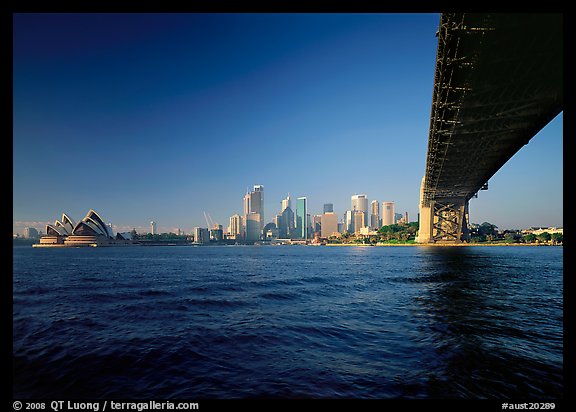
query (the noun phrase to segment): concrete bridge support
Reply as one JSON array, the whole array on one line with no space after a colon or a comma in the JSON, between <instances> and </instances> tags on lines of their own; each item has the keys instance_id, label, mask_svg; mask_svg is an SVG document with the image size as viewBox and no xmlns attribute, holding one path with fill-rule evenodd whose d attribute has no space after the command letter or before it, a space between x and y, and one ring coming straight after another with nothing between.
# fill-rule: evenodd
<instances>
[{"instance_id":1,"label":"concrete bridge support","mask_svg":"<svg viewBox=\"0 0 576 412\"><path fill-rule=\"evenodd\" d=\"M468 199L459 197L429 200L425 200L423 196L424 178L423 180L420 207L420 219L418 236L416 238L416 242L421 243L459 243L470 240L468 228L469 215L468 208Z\"/></svg>"}]
</instances>

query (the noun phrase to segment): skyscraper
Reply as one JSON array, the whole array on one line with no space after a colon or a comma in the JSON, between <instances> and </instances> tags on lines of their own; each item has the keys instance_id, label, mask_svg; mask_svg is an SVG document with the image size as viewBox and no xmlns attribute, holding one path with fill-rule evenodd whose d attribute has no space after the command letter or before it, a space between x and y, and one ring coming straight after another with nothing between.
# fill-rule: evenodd
<instances>
[{"instance_id":1,"label":"skyscraper","mask_svg":"<svg viewBox=\"0 0 576 412\"><path fill-rule=\"evenodd\" d=\"M248 213L245 218L245 238L247 242L254 242L259 240L262 230L260 224L260 213Z\"/></svg>"},{"instance_id":2,"label":"skyscraper","mask_svg":"<svg viewBox=\"0 0 576 412\"><path fill-rule=\"evenodd\" d=\"M363 221L364 226L368 226L368 198L364 193L359 195L353 195L351 198L351 211L359 211L364 213L364 223Z\"/></svg>"},{"instance_id":3,"label":"skyscraper","mask_svg":"<svg viewBox=\"0 0 576 412\"><path fill-rule=\"evenodd\" d=\"M291 238L294 234L294 226L295 216L290 206L287 206L282 212L280 216L278 228L279 230L279 237L284 238Z\"/></svg>"},{"instance_id":4,"label":"skyscraper","mask_svg":"<svg viewBox=\"0 0 576 412\"><path fill-rule=\"evenodd\" d=\"M379 229L380 225L380 210L379 203L376 199L371 202L370 223L370 229L375 230Z\"/></svg>"},{"instance_id":5,"label":"skyscraper","mask_svg":"<svg viewBox=\"0 0 576 412\"><path fill-rule=\"evenodd\" d=\"M296 234L298 238L303 239L308 239L308 229L307 214L308 216L307 207L307 197L298 197L297 200L297 205L295 217Z\"/></svg>"},{"instance_id":6,"label":"skyscraper","mask_svg":"<svg viewBox=\"0 0 576 412\"><path fill-rule=\"evenodd\" d=\"M323 207L323 213L326 213L333 212L333 204L331 203L325 203Z\"/></svg>"},{"instance_id":7,"label":"skyscraper","mask_svg":"<svg viewBox=\"0 0 576 412\"><path fill-rule=\"evenodd\" d=\"M150 228L152 236L153 235L157 234L157 225L155 221L151 221L150 224Z\"/></svg>"},{"instance_id":8,"label":"skyscraper","mask_svg":"<svg viewBox=\"0 0 576 412\"><path fill-rule=\"evenodd\" d=\"M394 202L382 202L382 224L383 226L390 225L395 223L395 213L394 208L395 210Z\"/></svg>"},{"instance_id":9,"label":"skyscraper","mask_svg":"<svg viewBox=\"0 0 576 412\"><path fill-rule=\"evenodd\" d=\"M344 217L344 231L348 232L349 233L354 233L354 212L349 210L345 212Z\"/></svg>"},{"instance_id":10,"label":"skyscraper","mask_svg":"<svg viewBox=\"0 0 576 412\"><path fill-rule=\"evenodd\" d=\"M258 213L260 216L260 230L262 230L264 226L264 189L262 185L254 185L254 190L250 194L250 213Z\"/></svg>"},{"instance_id":11,"label":"skyscraper","mask_svg":"<svg viewBox=\"0 0 576 412\"><path fill-rule=\"evenodd\" d=\"M357 210L353 212L353 228L354 226L353 232L355 233L360 232L361 227L367 227L364 223L365 219L365 215L363 211L359 211Z\"/></svg>"},{"instance_id":12,"label":"skyscraper","mask_svg":"<svg viewBox=\"0 0 576 412\"><path fill-rule=\"evenodd\" d=\"M332 212L325 212L321 217L321 236L326 238L332 236L333 233L338 232L338 224L337 215Z\"/></svg>"},{"instance_id":13,"label":"skyscraper","mask_svg":"<svg viewBox=\"0 0 576 412\"><path fill-rule=\"evenodd\" d=\"M286 208L290 207L291 209L291 199L289 194L288 194L287 198L282 200L281 205L281 214Z\"/></svg>"},{"instance_id":14,"label":"skyscraper","mask_svg":"<svg viewBox=\"0 0 576 412\"><path fill-rule=\"evenodd\" d=\"M242 237L244 230L243 226L242 217L238 214L236 214L230 217L230 221L229 234L232 236L237 239L238 238Z\"/></svg>"},{"instance_id":15,"label":"skyscraper","mask_svg":"<svg viewBox=\"0 0 576 412\"><path fill-rule=\"evenodd\" d=\"M243 200L244 206L244 221L246 237L246 241L254 241L259 239L264 225L264 189L262 185L255 185L253 191L246 193ZM255 225L255 214L258 218L258 222Z\"/></svg>"}]
</instances>

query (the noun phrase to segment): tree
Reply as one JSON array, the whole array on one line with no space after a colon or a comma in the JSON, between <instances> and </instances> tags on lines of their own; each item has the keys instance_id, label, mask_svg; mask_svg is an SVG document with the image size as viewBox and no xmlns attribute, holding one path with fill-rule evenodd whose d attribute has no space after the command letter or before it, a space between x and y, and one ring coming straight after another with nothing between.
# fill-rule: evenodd
<instances>
[{"instance_id":1,"label":"tree","mask_svg":"<svg viewBox=\"0 0 576 412\"><path fill-rule=\"evenodd\" d=\"M546 232L542 232L544 233L541 233L536 236L539 241L546 243L550 241L552 237L551 237L550 233Z\"/></svg>"},{"instance_id":2,"label":"tree","mask_svg":"<svg viewBox=\"0 0 576 412\"><path fill-rule=\"evenodd\" d=\"M477 234L487 236L489 240L491 235L493 237L498 235L497 228L497 226L492 224L488 222L484 222L479 226Z\"/></svg>"},{"instance_id":3,"label":"tree","mask_svg":"<svg viewBox=\"0 0 576 412\"><path fill-rule=\"evenodd\" d=\"M535 235L531 233L525 235L521 238L523 239L525 243L534 243L536 239L536 235Z\"/></svg>"},{"instance_id":4,"label":"tree","mask_svg":"<svg viewBox=\"0 0 576 412\"><path fill-rule=\"evenodd\" d=\"M510 232L508 232L504 234L504 238L507 244L508 243L514 243L516 239L515 234Z\"/></svg>"},{"instance_id":5,"label":"tree","mask_svg":"<svg viewBox=\"0 0 576 412\"><path fill-rule=\"evenodd\" d=\"M563 234L561 233L556 232L551 234L551 238L554 245L555 244L563 243Z\"/></svg>"}]
</instances>

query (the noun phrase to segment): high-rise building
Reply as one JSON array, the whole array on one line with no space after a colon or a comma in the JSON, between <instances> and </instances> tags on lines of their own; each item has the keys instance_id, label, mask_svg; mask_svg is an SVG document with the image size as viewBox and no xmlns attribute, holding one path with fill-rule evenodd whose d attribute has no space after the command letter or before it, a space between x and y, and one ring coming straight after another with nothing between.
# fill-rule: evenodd
<instances>
[{"instance_id":1,"label":"high-rise building","mask_svg":"<svg viewBox=\"0 0 576 412\"><path fill-rule=\"evenodd\" d=\"M382 226L385 226L390 225L395 223L395 207L394 202L382 202Z\"/></svg>"},{"instance_id":2,"label":"high-rise building","mask_svg":"<svg viewBox=\"0 0 576 412\"><path fill-rule=\"evenodd\" d=\"M321 221L322 215L315 215L313 216L312 225L313 231L314 233L319 232L321 232Z\"/></svg>"},{"instance_id":3,"label":"high-rise building","mask_svg":"<svg viewBox=\"0 0 576 412\"><path fill-rule=\"evenodd\" d=\"M155 221L151 221L150 224L150 228L152 236L153 235L157 234L157 223Z\"/></svg>"},{"instance_id":4,"label":"high-rise building","mask_svg":"<svg viewBox=\"0 0 576 412\"><path fill-rule=\"evenodd\" d=\"M380 228L380 210L379 203L377 200L373 200L371 203L370 220L370 227L372 230L376 230Z\"/></svg>"},{"instance_id":5,"label":"high-rise building","mask_svg":"<svg viewBox=\"0 0 576 412\"><path fill-rule=\"evenodd\" d=\"M290 206L287 206L280 215L279 223L278 227L279 231L279 238L290 238L295 235L295 216Z\"/></svg>"},{"instance_id":6,"label":"high-rise building","mask_svg":"<svg viewBox=\"0 0 576 412\"><path fill-rule=\"evenodd\" d=\"M290 207L291 209L291 199L289 193L287 197L287 198L282 200L281 203L281 214L286 208Z\"/></svg>"},{"instance_id":7,"label":"high-rise building","mask_svg":"<svg viewBox=\"0 0 576 412\"><path fill-rule=\"evenodd\" d=\"M326 238L332 236L335 232L338 233L338 219L336 214L332 212L325 212L321 217L321 236Z\"/></svg>"},{"instance_id":8,"label":"high-rise building","mask_svg":"<svg viewBox=\"0 0 576 412\"><path fill-rule=\"evenodd\" d=\"M247 193L244 197L244 222L246 234L245 235L247 241L254 241L260 239L261 234L264 226L264 189L262 185L254 185L254 191ZM258 222L257 226L254 226L254 215L258 215ZM250 233L248 233L249 226L250 224ZM259 235L255 235L256 231ZM251 223L248 223L249 219Z\"/></svg>"},{"instance_id":9,"label":"high-rise building","mask_svg":"<svg viewBox=\"0 0 576 412\"><path fill-rule=\"evenodd\" d=\"M331 203L325 203L323 206L323 213L329 213L333 212L333 204Z\"/></svg>"},{"instance_id":10,"label":"high-rise building","mask_svg":"<svg viewBox=\"0 0 576 412\"><path fill-rule=\"evenodd\" d=\"M237 239L243 236L244 231L242 215L236 214L230 217L230 221L229 234L235 238Z\"/></svg>"},{"instance_id":11,"label":"high-rise building","mask_svg":"<svg viewBox=\"0 0 576 412\"><path fill-rule=\"evenodd\" d=\"M245 215L249 214L251 210L250 205L250 192L247 192L243 199L243 208L244 212L243 215Z\"/></svg>"},{"instance_id":12,"label":"high-rise building","mask_svg":"<svg viewBox=\"0 0 576 412\"><path fill-rule=\"evenodd\" d=\"M38 233L37 229L30 227L26 227L24 230L24 237L30 239L35 239L39 237L39 233Z\"/></svg>"},{"instance_id":13,"label":"high-rise building","mask_svg":"<svg viewBox=\"0 0 576 412\"><path fill-rule=\"evenodd\" d=\"M245 240L248 242L254 242L259 240L261 235L260 220L260 215L257 213L249 213L245 218Z\"/></svg>"},{"instance_id":14,"label":"high-rise building","mask_svg":"<svg viewBox=\"0 0 576 412\"><path fill-rule=\"evenodd\" d=\"M251 197L250 202L250 213L258 213L260 217L260 230L262 230L264 226L264 187L261 185L254 185L254 190L250 193Z\"/></svg>"},{"instance_id":15,"label":"high-rise building","mask_svg":"<svg viewBox=\"0 0 576 412\"><path fill-rule=\"evenodd\" d=\"M351 198L351 209L354 213L354 211L359 211L364 213L364 220L363 225L368 227L368 215L369 217L368 208L368 197L364 194L359 195L353 195Z\"/></svg>"},{"instance_id":16,"label":"high-rise building","mask_svg":"<svg viewBox=\"0 0 576 412\"><path fill-rule=\"evenodd\" d=\"M350 233L354 233L354 212L349 210L345 212L344 217L344 231Z\"/></svg>"},{"instance_id":17,"label":"high-rise building","mask_svg":"<svg viewBox=\"0 0 576 412\"><path fill-rule=\"evenodd\" d=\"M362 211L357 210L353 212L353 232L355 233L360 232L361 228L366 227L365 223L364 225L365 219L365 213Z\"/></svg>"},{"instance_id":18,"label":"high-rise building","mask_svg":"<svg viewBox=\"0 0 576 412\"><path fill-rule=\"evenodd\" d=\"M295 224L296 234L297 238L304 239L308 239L308 222L307 215L308 217L307 208L307 197L298 197L297 200L297 205L295 217Z\"/></svg>"},{"instance_id":19,"label":"high-rise building","mask_svg":"<svg viewBox=\"0 0 576 412\"><path fill-rule=\"evenodd\" d=\"M409 222L408 213L407 210L404 214L404 220L407 225Z\"/></svg>"},{"instance_id":20,"label":"high-rise building","mask_svg":"<svg viewBox=\"0 0 576 412\"><path fill-rule=\"evenodd\" d=\"M209 230L206 228L195 227L193 232L194 234L194 243L200 243L198 244L207 243L210 241L210 237Z\"/></svg>"}]
</instances>

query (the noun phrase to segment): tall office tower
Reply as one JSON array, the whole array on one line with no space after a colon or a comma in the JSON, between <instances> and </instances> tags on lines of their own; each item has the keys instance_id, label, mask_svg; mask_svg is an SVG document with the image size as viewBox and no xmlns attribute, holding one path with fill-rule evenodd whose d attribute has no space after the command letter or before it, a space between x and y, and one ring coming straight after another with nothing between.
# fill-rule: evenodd
<instances>
[{"instance_id":1,"label":"tall office tower","mask_svg":"<svg viewBox=\"0 0 576 412\"><path fill-rule=\"evenodd\" d=\"M354 211L349 210L345 212L344 217L344 231L350 233L354 233Z\"/></svg>"},{"instance_id":2,"label":"tall office tower","mask_svg":"<svg viewBox=\"0 0 576 412\"><path fill-rule=\"evenodd\" d=\"M248 242L254 242L260 239L262 229L260 225L260 213L248 213L245 218L245 240Z\"/></svg>"},{"instance_id":3,"label":"tall office tower","mask_svg":"<svg viewBox=\"0 0 576 412\"><path fill-rule=\"evenodd\" d=\"M286 208L290 207L291 209L291 199L289 193L287 197L287 198L282 200L281 203L281 212L283 212Z\"/></svg>"},{"instance_id":4,"label":"tall office tower","mask_svg":"<svg viewBox=\"0 0 576 412\"><path fill-rule=\"evenodd\" d=\"M235 238L239 238L242 237L244 231L243 226L243 221L242 217L238 214L236 214L230 217L230 225L229 234Z\"/></svg>"},{"instance_id":5,"label":"tall office tower","mask_svg":"<svg viewBox=\"0 0 576 412\"><path fill-rule=\"evenodd\" d=\"M313 218L312 223L313 233L320 232L321 232L321 221L322 215L314 215Z\"/></svg>"},{"instance_id":6,"label":"tall office tower","mask_svg":"<svg viewBox=\"0 0 576 412\"><path fill-rule=\"evenodd\" d=\"M157 225L155 221L151 221L150 224L150 228L152 236L153 235L157 234Z\"/></svg>"},{"instance_id":7,"label":"tall office tower","mask_svg":"<svg viewBox=\"0 0 576 412\"><path fill-rule=\"evenodd\" d=\"M338 232L338 222L337 215L332 212L325 212L321 217L321 236L327 238Z\"/></svg>"},{"instance_id":8,"label":"tall office tower","mask_svg":"<svg viewBox=\"0 0 576 412\"><path fill-rule=\"evenodd\" d=\"M295 218L295 222L296 236L301 239L308 239L308 228L307 215L308 217L307 208L307 197L298 197L297 200L297 204Z\"/></svg>"},{"instance_id":9,"label":"tall office tower","mask_svg":"<svg viewBox=\"0 0 576 412\"><path fill-rule=\"evenodd\" d=\"M365 215L364 212L357 210L353 212L353 221L354 233L360 232L360 229L367 226L364 223L365 219Z\"/></svg>"},{"instance_id":10,"label":"tall office tower","mask_svg":"<svg viewBox=\"0 0 576 412\"><path fill-rule=\"evenodd\" d=\"M290 206L283 210L281 214L280 225L278 226L279 232L279 237L284 238L290 238L295 235L295 216Z\"/></svg>"},{"instance_id":11,"label":"tall office tower","mask_svg":"<svg viewBox=\"0 0 576 412\"><path fill-rule=\"evenodd\" d=\"M264 226L264 187L261 185L254 185L254 189L251 193L250 208L251 213L258 213L260 216L260 230L262 230Z\"/></svg>"},{"instance_id":12,"label":"tall office tower","mask_svg":"<svg viewBox=\"0 0 576 412\"><path fill-rule=\"evenodd\" d=\"M380 228L380 210L379 203L377 200L373 200L371 203L370 223L370 227L372 230L376 230Z\"/></svg>"},{"instance_id":13,"label":"tall office tower","mask_svg":"<svg viewBox=\"0 0 576 412\"><path fill-rule=\"evenodd\" d=\"M385 226L390 225L395 223L395 221L394 202L382 202L382 226Z\"/></svg>"},{"instance_id":14,"label":"tall office tower","mask_svg":"<svg viewBox=\"0 0 576 412\"><path fill-rule=\"evenodd\" d=\"M247 192L243 199L243 205L244 213L242 214L246 215L249 214L251 210L250 205L250 201L251 195L250 197L250 192L247 191Z\"/></svg>"},{"instance_id":15,"label":"tall office tower","mask_svg":"<svg viewBox=\"0 0 576 412\"><path fill-rule=\"evenodd\" d=\"M404 220L407 225L409 223L408 214L407 210L404 214Z\"/></svg>"},{"instance_id":16,"label":"tall office tower","mask_svg":"<svg viewBox=\"0 0 576 412\"><path fill-rule=\"evenodd\" d=\"M249 242L257 230L259 234L257 238L259 239L264 225L264 189L262 185L255 185L253 191L246 193L243 200L244 206L244 222L246 233L246 238ZM254 227L254 215L257 214L259 219L257 227ZM250 235L248 235L248 220L250 220Z\"/></svg>"},{"instance_id":17,"label":"tall office tower","mask_svg":"<svg viewBox=\"0 0 576 412\"><path fill-rule=\"evenodd\" d=\"M351 211L359 211L364 212L364 220L363 225L368 227L368 218L369 214L368 209L368 199L366 195L363 194L359 195L353 195L351 198Z\"/></svg>"},{"instance_id":18,"label":"tall office tower","mask_svg":"<svg viewBox=\"0 0 576 412\"><path fill-rule=\"evenodd\" d=\"M329 213L333 212L333 204L331 203L325 203L323 206L323 213Z\"/></svg>"}]
</instances>

